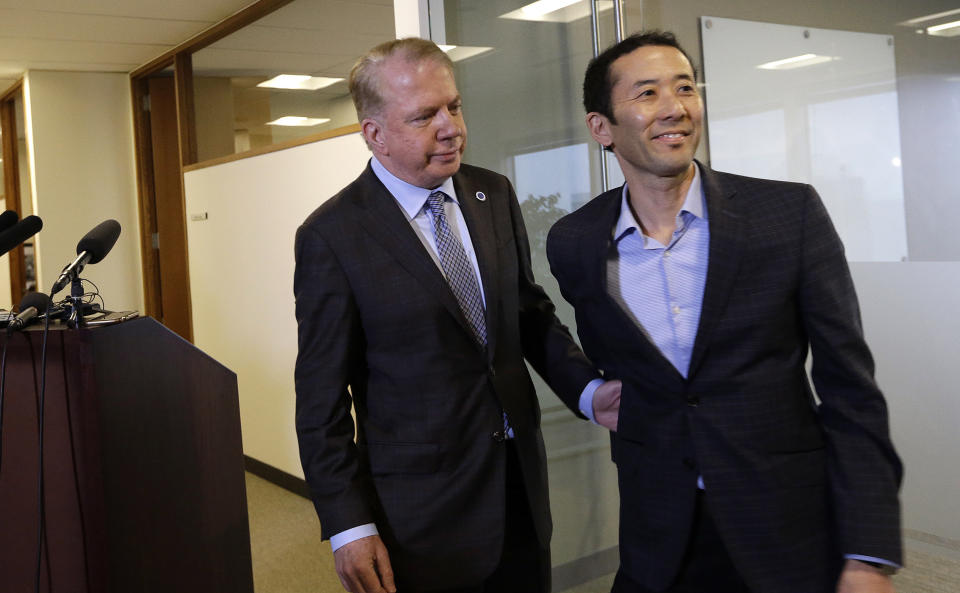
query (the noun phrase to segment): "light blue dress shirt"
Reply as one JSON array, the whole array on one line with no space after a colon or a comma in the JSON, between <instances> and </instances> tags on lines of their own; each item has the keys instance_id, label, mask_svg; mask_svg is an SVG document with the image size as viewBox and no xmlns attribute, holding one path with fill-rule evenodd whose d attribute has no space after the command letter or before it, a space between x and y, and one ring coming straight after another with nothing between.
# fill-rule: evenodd
<instances>
[{"instance_id":1,"label":"light blue dress shirt","mask_svg":"<svg viewBox=\"0 0 960 593\"><path fill-rule=\"evenodd\" d=\"M644 234L629 205L629 188L623 185L620 215L613 232L613 247L607 261L607 290L612 297L682 375L686 377L700 316L709 252L709 230L699 171L698 167L676 219L676 229L669 244L665 246ZM582 413L595 422L593 411L593 392L583 391L579 406Z\"/></svg>"}]
</instances>

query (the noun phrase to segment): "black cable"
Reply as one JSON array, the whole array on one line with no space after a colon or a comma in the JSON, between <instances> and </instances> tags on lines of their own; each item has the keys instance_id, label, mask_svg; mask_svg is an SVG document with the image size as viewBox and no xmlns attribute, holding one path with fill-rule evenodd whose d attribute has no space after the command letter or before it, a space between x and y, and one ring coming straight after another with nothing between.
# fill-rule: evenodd
<instances>
[{"instance_id":1,"label":"black cable","mask_svg":"<svg viewBox=\"0 0 960 593\"><path fill-rule=\"evenodd\" d=\"M0 474L2 474L2 445L3 441L2 437L3 429L3 412L4 402L5 382L6 370L7 346L12 336L8 336L4 341L2 351L2 357L0 357Z\"/></svg>"},{"instance_id":2,"label":"black cable","mask_svg":"<svg viewBox=\"0 0 960 593\"><path fill-rule=\"evenodd\" d=\"M88 591L94 591L90 578L90 570L87 546L87 536L85 516L81 491L72 419L70 386L67 365L61 365L63 373L64 398L72 468L80 527L80 536L82 544L84 573Z\"/></svg>"},{"instance_id":3,"label":"black cable","mask_svg":"<svg viewBox=\"0 0 960 593\"><path fill-rule=\"evenodd\" d=\"M83 297L89 297L88 303L94 303L97 298L99 298L101 306L101 309L105 310L106 309L104 300L98 286L92 281L83 277L80 281L90 283L93 287L93 291L84 293Z\"/></svg>"},{"instance_id":4,"label":"black cable","mask_svg":"<svg viewBox=\"0 0 960 593\"><path fill-rule=\"evenodd\" d=\"M49 331L50 305L53 295L51 294L47 306L45 318L41 352L41 383L38 408L38 502L38 540L35 576L35 593L40 593L40 580L43 552L45 545L45 503L44 480L44 422L45 400L47 343ZM52 584L48 575L48 589L52 590ZM49 553L48 555L48 570L49 568Z\"/></svg>"}]
</instances>

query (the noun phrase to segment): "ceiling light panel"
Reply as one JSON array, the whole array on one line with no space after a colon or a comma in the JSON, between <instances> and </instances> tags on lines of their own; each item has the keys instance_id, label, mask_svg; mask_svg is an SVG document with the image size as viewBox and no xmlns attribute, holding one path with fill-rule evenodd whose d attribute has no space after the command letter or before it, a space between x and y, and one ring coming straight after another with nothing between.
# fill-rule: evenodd
<instances>
[{"instance_id":1,"label":"ceiling light panel","mask_svg":"<svg viewBox=\"0 0 960 593\"><path fill-rule=\"evenodd\" d=\"M307 75L281 74L256 85L259 87L298 90L315 90L327 87L344 80L343 78L314 77Z\"/></svg>"},{"instance_id":2,"label":"ceiling light panel","mask_svg":"<svg viewBox=\"0 0 960 593\"><path fill-rule=\"evenodd\" d=\"M498 18L543 22L568 23L590 16L590 0L539 0L513 11L503 14ZM598 3L598 11L610 10L614 3L610 0L602 0Z\"/></svg>"},{"instance_id":3,"label":"ceiling light panel","mask_svg":"<svg viewBox=\"0 0 960 593\"><path fill-rule=\"evenodd\" d=\"M829 56L825 56L814 54L805 54L779 60L764 63L757 66L758 69L773 70L785 70L811 66L835 60L836 58Z\"/></svg>"},{"instance_id":4,"label":"ceiling light panel","mask_svg":"<svg viewBox=\"0 0 960 593\"><path fill-rule=\"evenodd\" d=\"M437 46L448 55L452 61L456 62L492 51L494 47L476 46L468 46L446 45L441 44Z\"/></svg>"},{"instance_id":5,"label":"ceiling light panel","mask_svg":"<svg viewBox=\"0 0 960 593\"><path fill-rule=\"evenodd\" d=\"M306 127L319 125L330 121L330 118L313 118L298 116L285 116L266 123L266 125L270 125L290 127Z\"/></svg>"},{"instance_id":6,"label":"ceiling light panel","mask_svg":"<svg viewBox=\"0 0 960 593\"><path fill-rule=\"evenodd\" d=\"M928 27L925 29L929 35L948 37L951 37L960 35L960 20L950 22Z\"/></svg>"}]
</instances>

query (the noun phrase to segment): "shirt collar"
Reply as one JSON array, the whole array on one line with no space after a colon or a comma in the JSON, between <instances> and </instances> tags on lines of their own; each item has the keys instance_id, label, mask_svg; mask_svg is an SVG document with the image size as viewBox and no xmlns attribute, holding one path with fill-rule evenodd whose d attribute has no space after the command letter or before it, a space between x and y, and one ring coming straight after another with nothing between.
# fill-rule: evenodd
<instances>
[{"instance_id":1,"label":"shirt collar","mask_svg":"<svg viewBox=\"0 0 960 593\"><path fill-rule=\"evenodd\" d=\"M422 210L430 194L438 190L443 192L455 202L457 201L452 178L447 178L439 187L432 189L427 189L412 185L396 177L383 166L376 157L371 157L371 168L375 174L394 197L406 215L408 220L413 220Z\"/></svg>"},{"instance_id":2,"label":"shirt collar","mask_svg":"<svg viewBox=\"0 0 960 593\"><path fill-rule=\"evenodd\" d=\"M685 199L678 216L682 216L685 211L696 217L707 221L707 213L702 186L699 164L695 165L695 175L688 189ZM640 233L640 226L629 206L628 191L628 185L623 183L620 214L613 235L615 241L620 239L625 234L635 228Z\"/></svg>"}]
</instances>

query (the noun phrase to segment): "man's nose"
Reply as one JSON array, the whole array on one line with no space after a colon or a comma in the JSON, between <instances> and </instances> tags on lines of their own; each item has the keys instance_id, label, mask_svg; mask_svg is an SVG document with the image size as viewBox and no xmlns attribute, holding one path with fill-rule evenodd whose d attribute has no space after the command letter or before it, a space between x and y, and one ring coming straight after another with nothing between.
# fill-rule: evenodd
<instances>
[{"instance_id":1,"label":"man's nose","mask_svg":"<svg viewBox=\"0 0 960 593\"><path fill-rule=\"evenodd\" d=\"M448 109L444 108L437 113L437 125L438 123L437 136L440 139L444 139L456 137L462 135L462 126L460 118L451 113Z\"/></svg>"},{"instance_id":2,"label":"man's nose","mask_svg":"<svg viewBox=\"0 0 960 593\"><path fill-rule=\"evenodd\" d=\"M685 104L677 94L669 93L661 96L658 115L662 119L679 119L687 115L687 109Z\"/></svg>"}]
</instances>

